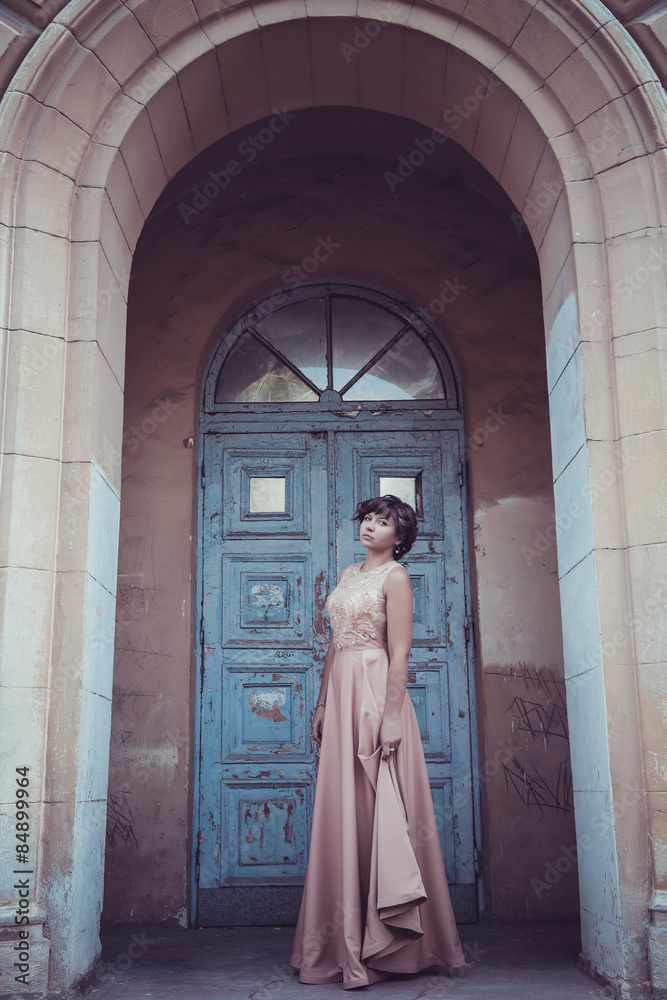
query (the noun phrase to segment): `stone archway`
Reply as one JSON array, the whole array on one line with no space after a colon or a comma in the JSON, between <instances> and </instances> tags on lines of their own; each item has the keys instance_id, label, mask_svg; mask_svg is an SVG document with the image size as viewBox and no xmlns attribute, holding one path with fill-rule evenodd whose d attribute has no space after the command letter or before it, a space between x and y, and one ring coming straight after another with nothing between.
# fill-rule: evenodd
<instances>
[{"instance_id":1,"label":"stone archway","mask_svg":"<svg viewBox=\"0 0 667 1000\"><path fill-rule=\"evenodd\" d=\"M5 613L4 642L15 651L16 688L36 725L15 746L39 763L45 803L38 818L43 861L36 892L51 925L53 984L69 984L87 970L97 953L112 655L122 402L125 303L132 253L144 220L168 179L199 151L226 133L273 112L326 104L357 105L407 116L456 140L497 178L530 230L540 260L544 304L565 652L578 835L596 834L596 851L580 852L583 953L593 968L616 983L646 978L644 946L648 913L648 839L645 823L656 823L644 790L636 665L646 659L660 624L649 608L659 587L660 552L654 496L637 475L623 478L623 467L665 466L655 430L658 392L630 412L617 397L619 378L649 378L659 390L658 369L625 369L612 338L623 338L623 357L653 349L652 334L664 319L664 282L656 280L664 246L656 195L664 153L664 96L611 17L605 24L586 3L570 3L566 17L554 6L518 2L493 18L481 2L447 2L437 9L405 4L368 4L360 17L355 5L309 0L298 17L273 0L223 7L203 1L188 7L95 3L63 10L28 55L3 102L2 142L5 175L13 194L6 208L3 264L9 290L3 323L19 343L9 359L2 479L7 573L15 595L30 593L31 627L40 645L22 649L25 617ZM635 795L632 809L615 809L625 791ZM100 860L92 881L85 872L91 854ZM265 68L263 74L240 74L249 61ZM420 155L409 149L405 161L415 167ZM40 421L24 419L39 404Z\"/></svg>"}]
</instances>

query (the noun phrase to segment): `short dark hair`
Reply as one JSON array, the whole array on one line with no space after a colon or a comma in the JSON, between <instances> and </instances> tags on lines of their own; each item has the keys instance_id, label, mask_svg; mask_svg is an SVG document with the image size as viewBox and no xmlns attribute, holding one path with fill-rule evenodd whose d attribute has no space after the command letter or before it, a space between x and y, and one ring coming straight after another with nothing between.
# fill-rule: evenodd
<instances>
[{"instance_id":1,"label":"short dark hair","mask_svg":"<svg viewBox=\"0 0 667 1000\"><path fill-rule=\"evenodd\" d=\"M391 514L396 524L397 535L403 540L398 545L398 553L394 552L394 558L398 561L411 549L419 531L416 514L412 506L394 495L387 494L362 501L358 504L352 519L361 522L367 514L374 513L385 516Z\"/></svg>"}]
</instances>

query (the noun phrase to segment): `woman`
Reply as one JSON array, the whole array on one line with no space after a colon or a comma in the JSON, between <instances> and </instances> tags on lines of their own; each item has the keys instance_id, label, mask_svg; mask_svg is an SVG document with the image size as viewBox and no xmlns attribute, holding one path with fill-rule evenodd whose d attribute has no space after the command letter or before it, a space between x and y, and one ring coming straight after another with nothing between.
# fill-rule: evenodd
<instances>
[{"instance_id":1,"label":"woman","mask_svg":"<svg viewBox=\"0 0 667 1000\"><path fill-rule=\"evenodd\" d=\"M418 532L415 510L395 496L387 495L360 502L352 519L360 521L360 542L366 549L366 560L344 568L327 602L333 636L326 655L321 686L311 727L312 738L321 746L306 879L290 962L300 970L299 981L310 984L342 982L345 989L369 985L391 972L412 973L436 965L462 970L465 961L452 910L423 750L414 708L406 689L413 620L413 593L408 573L397 561L411 548Z\"/></svg>"}]
</instances>

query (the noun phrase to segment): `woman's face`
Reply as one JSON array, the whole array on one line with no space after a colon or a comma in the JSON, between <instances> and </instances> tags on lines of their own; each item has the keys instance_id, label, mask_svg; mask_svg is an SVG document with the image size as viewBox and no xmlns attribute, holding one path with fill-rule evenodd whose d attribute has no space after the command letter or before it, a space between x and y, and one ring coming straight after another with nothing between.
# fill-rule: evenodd
<instances>
[{"instance_id":1,"label":"woman's face","mask_svg":"<svg viewBox=\"0 0 667 1000\"><path fill-rule=\"evenodd\" d=\"M401 539L397 536L395 520L391 514L367 513L360 523L360 541L369 551L382 552L391 550Z\"/></svg>"}]
</instances>

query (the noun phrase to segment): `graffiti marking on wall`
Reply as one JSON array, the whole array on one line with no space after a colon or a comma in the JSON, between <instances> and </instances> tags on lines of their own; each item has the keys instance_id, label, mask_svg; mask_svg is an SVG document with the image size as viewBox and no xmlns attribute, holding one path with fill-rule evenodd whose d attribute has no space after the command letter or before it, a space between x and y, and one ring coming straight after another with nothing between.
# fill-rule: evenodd
<instances>
[{"instance_id":1,"label":"graffiti marking on wall","mask_svg":"<svg viewBox=\"0 0 667 1000\"><path fill-rule=\"evenodd\" d=\"M107 818L106 837L107 845L111 848L123 846L138 849L138 844L134 829L135 820L128 799L127 792L123 792L109 795L107 806Z\"/></svg>"}]
</instances>

